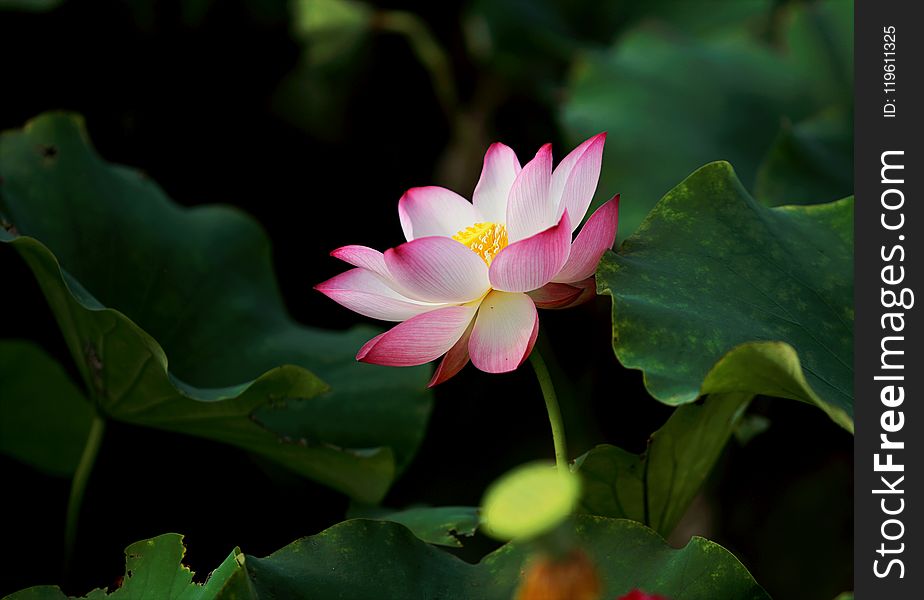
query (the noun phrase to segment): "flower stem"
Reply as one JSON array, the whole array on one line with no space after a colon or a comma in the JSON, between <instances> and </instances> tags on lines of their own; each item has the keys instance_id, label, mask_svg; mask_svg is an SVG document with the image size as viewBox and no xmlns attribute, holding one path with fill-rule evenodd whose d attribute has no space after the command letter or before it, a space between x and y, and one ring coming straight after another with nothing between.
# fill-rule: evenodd
<instances>
[{"instance_id":1,"label":"flower stem","mask_svg":"<svg viewBox=\"0 0 924 600\"><path fill-rule=\"evenodd\" d=\"M67 509L65 536L65 572L69 571L74 553L78 525L84 493L101 444L105 428L105 421L103 417L97 414L93 419L82 454L72 481Z\"/></svg>"},{"instance_id":2,"label":"flower stem","mask_svg":"<svg viewBox=\"0 0 924 600\"><path fill-rule=\"evenodd\" d=\"M545 402L552 431L557 468L564 472L569 471L569 465L564 426L559 405L551 377L538 349L534 349L530 355L530 361L536 374Z\"/></svg>"}]
</instances>

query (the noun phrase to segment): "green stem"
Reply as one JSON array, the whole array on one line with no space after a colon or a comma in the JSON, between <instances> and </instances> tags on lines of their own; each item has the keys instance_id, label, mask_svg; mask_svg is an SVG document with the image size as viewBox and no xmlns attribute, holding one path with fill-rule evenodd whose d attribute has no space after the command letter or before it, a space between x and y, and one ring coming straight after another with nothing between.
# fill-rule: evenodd
<instances>
[{"instance_id":1,"label":"green stem","mask_svg":"<svg viewBox=\"0 0 924 600\"><path fill-rule=\"evenodd\" d=\"M105 420L98 413L93 419L83 451L72 481L67 509L65 536L65 572L69 571L74 552L78 525L84 493L101 444L105 428Z\"/></svg>"},{"instance_id":2,"label":"green stem","mask_svg":"<svg viewBox=\"0 0 924 600\"><path fill-rule=\"evenodd\" d=\"M530 360L537 377L545 402L552 431L556 461L559 470L565 472L569 471L569 464L563 420L554 387L547 367L538 350L534 349L530 355Z\"/></svg>"}]
</instances>

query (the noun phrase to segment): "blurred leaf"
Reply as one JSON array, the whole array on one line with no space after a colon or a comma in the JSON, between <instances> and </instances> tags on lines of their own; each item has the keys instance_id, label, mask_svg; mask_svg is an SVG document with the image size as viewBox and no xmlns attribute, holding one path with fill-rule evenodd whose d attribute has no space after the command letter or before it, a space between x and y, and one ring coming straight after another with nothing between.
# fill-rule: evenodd
<instances>
[{"instance_id":1,"label":"blurred leaf","mask_svg":"<svg viewBox=\"0 0 924 600\"><path fill-rule=\"evenodd\" d=\"M597 270L599 291L613 296L613 345L617 356L625 367L643 370L648 392L665 404L686 404L707 393L735 392L791 398L817 404L838 424L853 431L853 307L853 198L825 204L768 208L751 198L727 163L706 164L663 197L636 233L623 243L618 253L607 252Z\"/></svg>"},{"instance_id":2,"label":"blurred leaf","mask_svg":"<svg viewBox=\"0 0 924 600\"><path fill-rule=\"evenodd\" d=\"M454 112L457 101L451 65L447 54L422 18L410 11L379 9L370 4L353 0L296 0L292 5L293 36L304 45L303 56L296 68L286 77L274 95L274 109L291 122L312 134L338 140L349 116L347 108L356 83L364 66L368 44L372 34L394 34L404 38L417 60L429 75L436 97L449 117Z\"/></svg>"},{"instance_id":3,"label":"blurred leaf","mask_svg":"<svg viewBox=\"0 0 924 600\"><path fill-rule=\"evenodd\" d=\"M106 598L117 600L140 600L145 599L173 600L254 599L244 572L244 557L237 548L208 578L204 584L192 582L194 573L182 563L185 552L181 534L164 534L154 538L134 543L125 549L126 561L125 574L119 587L110 593L102 589L95 589L85 596L85 600L100 600ZM67 600L67 596L56 586L37 586L9 595L6 600Z\"/></svg>"},{"instance_id":4,"label":"blurred leaf","mask_svg":"<svg viewBox=\"0 0 924 600\"><path fill-rule=\"evenodd\" d=\"M93 408L57 362L32 342L18 340L0 340L0 451L52 475L70 477L76 468L88 435L93 417Z\"/></svg>"},{"instance_id":5,"label":"blurred leaf","mask_svg":"<svg viewBox=\"0 0 924 600\"><path fill-rule=\"evenodd\" d=\"M167 534L128 547L127 576L123 587L109 597L129 600L142 597L169 600L254 600L258 598L367 600L371 599L510 600L521 573L533 553L531 544L507 544L474 566L417 539L406 527L395 523L370 520L351 520L295 542L265 558L241 555L236 549L202 586L190 582L193 573L180 565L183 553L180 535ZM607 598L616 597L640 586L650 592L687 600L715 600L723 597L738 600L770 600L740 562L720 545L695 536L683 549L671 548L651 530L631 521L584 516L577 518L576 539L598 567ZM66 597L56 587L42 586L13 594L9 600L59 600ZM89 600L107 598L103 591L97 590L88 595Z\"/></svg>"},{"instance_id":6,"label":"blurred leaf","mask_svg":"<svg viewBox=\"0 0 924 600\"><path fill-rule=\"evenodd\" d=\"M63 0L0 0L0 11L44 12L52 10L56 8L62 4Z\"/></svg>"},{"instance_id":7,"label":"blurred leaf","mask_svg":"<svg viewBox=\"0 0 924 600\"><path fill-rule=\"evenodd\" d=\"M212 206L186 210L173 204L157 186L137 171L105 163L89 146L79 118L51 113L34 120L22 131L5 132L0 140L0 219L0 241L15 248L33 271L57 319L92 401L104 415L123 421L191 434L232 444L275 460L291 469L366 502L377 502L419 445L430 409L430 395L425 390L428 368L390 369L355 363L354 352L375 331L361 327L344 333L301 327L287 315L272 272L268 241L256 223L233 208Z\"/></svg>"},{"instance_id":8,"label":"blurred leaf","mask_svg":"<svg viewBox=\"0 0 924 600\"><path fill-rule=\"evenodd\" d=\"M531 538L551 530L571 515L580 497L581 480L568 470L560 470L554 465L544 462L536 462L520 466L503 475L487 489L482 503L483 509L482 524L484 532L500 540Z\"/></svg>"},{"instance_id":9,"label":"blurred leaf","mask_svg":"<svg viewBox=\"0 0 924 600\"><path fill-rule=\"evenodd\" d=\"M794 125L785 124L759 168L755 186L755 195L768 205L777 206L787 204L815 204L818 198L830 198L833 190L843 190L842 196L849 195L853 185L853 151L852 116L842 111L828 111Z\"/></svg>"},{"instance_id":10,"label":"blurred leaf","mask_svg":"<svg viewBox=\"0 0 924 600\"><path fill-rule=\"evenodd\" d=\"M366 3L350 0L296 0L290 3L292 35L304 48L301 59L294 69L282 80L272 99L273 109L293 125L314 135L327 139L338 139L348 117L346 110L352 89L364 63L368 37L374 16L372 7Z\"/></svg>"},{"instance_id":11,"label":"blurred leaf","mask_svg":"<svg viewBox=\"0 0 924 600\"><path fill-rule=\"evenodd\" d=\"M694 4L686 0L649 0L645 2L598 2L590 0L563 2L559 0L474 0L466 13L466 30L470 52L487 68L498 71L506 80L542 90L550 97L556 92L562 74L576 51L611 44L623 29L643 19L680 24L692 31L709 31L732 24L738 25L744 20L767 15L772 0L706 0Z\"/></svg>"},{"instance_id":12,"label":"blurred leaf","mask_svg":"<svg viewBox=\"0 0 924 600\"><path fill-rule=\"evenodd\" d=\"M844 592L836 597L835 600L854 600L854 594L851 592Z\"/></svg>"},{"instance_id":13,"label":"blurred leaf","mask_svg":"<svg viewBox=\"0 0 924 600\"><path fill-rule=\"evenodd\" d=\"M400 523L412 531L416 537L431 544L455 547L459 547L463 545L459 538L473 536L480 523L479 509L474 507L457 506L437 507L414 507L396 511L378 507L353 505L348 512L348 518L365 518Z\"/></svg>"},{"instance_id":14,"label":"blurred leaf","mask_svg":"<svg viewBox=\"0 0 924 600\"><path fill-rule=\"evenodd\" d=\"M829 75L832 65L852 69L844 53L844 42L850 50L852 2L832 0L820 7L812 2L782 7L780 41L775 47L743 24L693 36L686 31L648 25L625 34L608 52L585 52L575 63L567 97L561 109L561 122L573 144L605 129L609 134L597 202L621 192L620 239L632 233L655 203L680 178L708 161L727 160L734 164L747 188L755 190L758 169L780 134L781 124L801 122L831 107L849 113L853 88L839 75ZM775 182L771 178L793 176L793 170L768 170L762 190L792 190L793 200L813 198L815 203L835 200L852 193L852 170L839 177L815 181L818 165L810 162L794 182ZM833 137L833 144L822 152L836 156L828 161L838 165L852 164L852 149L841 142L852 137L850 118L838 122L839 130L813 142L825 146ZM804 190L796 186L811 180L812 188Z\"/></svg>"},{"instance_id":15,"label":"blurred leaf","mask_svg":"<svg viewBox=\"0 0 924 600\"><path fill-rule=\"evenodd\" d=\"M646 2L622 3L628 17L634 20L654 21L682 29L684 33L692 35L703 35L735 29L753 29L765 26L767 20L771 15L775 0L698 0L694 2L687 0L655 0Z\"/></svg>"},{"instance_id":16,"label":"blurred leaf","mask_svg":"<svg viewBox=\"0 0 924 600\"><path fill-rule=\"evenodd\" d=\"M806 86L805 92L812 95L820 106L836 105L844 107L853 107L853 33L854 2L850 0L816 0L793 3L790 9L781 11L781 24L782 50L788 61L799 73Z\"/></svg>"},{"instance_id":17,"label":"blurred leaf","mask_svg":"<svg viewBox=\"0 0 924 600\"><path fill-rule=\"evenodd\" d=\"M366 3L350 0L295 0L292 4L293 33L297 38L308 42L310 63L317 64L331 62L338 59L343 53L348 52L369 29L373 18L373 8Z\"/></svg>"},{"instance_id":18,"label":"blurred leaf","mask_svg":"<svg viewBox=\"0 0 924 600\"><path fill-rule=\"evenodd\" d=\"M746 408L750 398L749 394L711 394L702 405L695 404L678 407L665 425L652 435L645 453L637 455L611 445L600 445L578 458L574 468L583 477L584 489L580 507L586 513L614 518L627 518L647 525L666 538L683 516L717 461Z\"/></svg>"}]
</instances>

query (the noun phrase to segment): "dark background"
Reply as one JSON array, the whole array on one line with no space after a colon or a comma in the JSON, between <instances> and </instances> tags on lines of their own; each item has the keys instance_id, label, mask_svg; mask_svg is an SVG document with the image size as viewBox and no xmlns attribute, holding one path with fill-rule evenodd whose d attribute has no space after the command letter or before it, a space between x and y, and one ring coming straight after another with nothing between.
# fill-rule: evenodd
<instances>
[{"instance_id":1,"label":"dark background","mask_svg":"<svg viewBox=\"0 0 924 600\"><path fill-rule=\"evenodd\" d=\"M567 51L538 57L517 78L499 63L474 59L466 49L464 21L472 6L461 2L388 3L383 6L416 12L448 53L457 106L442 106L429 76L405 37L385 31L368 36L351 59L349 78L335 70L330 111L293 119L291 106L312 106L290 82L304 69L304 44L294 32L285 2L232 0L223 2L65 2L48 12L0 11L2 129L17 128L44 110L65 109L84 114L91 137L103 158L143 169L180 204L228 203L241 207L261 221L273 243L278 278L290 311L302 323L344 329L358 317L310 289L343 268L326 253L349 242L384 248L401 242L395 205L403 190L415 185L443 184L470 197L488 141L502 140L526 158L543 142L552 141L560 158L568 148L554 110L568 66ZM58 583L73 595L113 583L123 570L122 549L131 542L170 531L186 534L186 563L203 577L236 547L261 556L343 519L348 502L336 493L258 461L234 448L180 435L111 422L86 495L74 572L66 579L60 569L68 482L42 475L10 459L0 458L4 505L0 595L34 584ZM743 446L733 440L702 496L670 541L682 545L691 534L702 534L731 549L775 598L823 600L851 587L852 439L817 409L794 402L759 399L751 410L768 416L772 427ZM431 423L417 458L386 499L386 504L478 504L484 486L513 465L553 453L544 408L530 370L495 377L470 368L437 390ZM576 311L542 313L544 341L554 347L556 384L560 385L573 456L605 441L637 452L671 412L645 393L639 372L623 370L610 351L608 299L600 298ZM35 339L64 365L70 357L32 275L10 248L0 248L3 305L2 336ZM566 24L586 39L609 39L644 11L636 4L616 3L607 19L577 18ZM493 545L477 536L459 554L475 561Z\"/></svg>"}]
</instances>

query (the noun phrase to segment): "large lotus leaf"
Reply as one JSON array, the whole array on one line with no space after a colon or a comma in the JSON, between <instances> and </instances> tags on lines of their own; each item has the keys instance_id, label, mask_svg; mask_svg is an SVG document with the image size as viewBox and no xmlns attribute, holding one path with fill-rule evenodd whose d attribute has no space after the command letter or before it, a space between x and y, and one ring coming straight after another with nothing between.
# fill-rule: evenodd
<instances>
[{"instance_id":1,"label":"large lotus leaf","mask_svg":"<svg viewBox=\"0 0 924 600\"><path fill-rule=\"evenodd\" d=\"M685 513L711 471L736 427L750 399L750 395L729 393L710 395L704 403L678 407L665 424L651 436L645 453L638 455L611 445L600 445L576 459L574 469L583 476L584 486L581 510L590 514L616 518L628 518L645 524L664 536L668 536Z\"/></svg>"},{"instance_id":2,"label":"large lotus leaf","mask_svg":"<svg viewBox=\"0 0 924 600\"><path fill-rule=\"evenodd\" d=\"M708 161L727 160L736 166L746 186L753 191L759 167L790 123L798 123L834 106L849 113L852 95L851 83L839 74L851 71L852 2L833 0L821 3L795 3L770 20L782 29L771 44L759 29L746 24L694 35L680 23L674 28L645 25L622 36L609 51L587 51L576 59L566 99L561 109L561 122L572 144L600 131L609 131L597 201L621 192L620 240L632 233L655 203L681 177ZM824 177L796 196L820 202L832 201L852 193L851 167L845 177ZM820 153L834 155L834 163L852 165L852 148L840 141L853 135L850 118L837 122L841 130L832 135L815 138L812 143L824 146ZM812 161L790 186L811 179L820 165ZM765 177L788 177L792 169L767 171ZM765 180L771 189L784 184ZM838 75L828 75L838 63Z\"/></svg>"},{"instance_id":3,"label":"large lotus leaf","mask_svg":"<svg viewBox=\"0 0 924 600\"><path fill-rule=\"evenodd\" d=\"M244 557L237 548L210 576L204 584L193 582L194 573L182 563L185 552L181 534L164 534L154 538L137 542L126 548L126 571L119 587L109 593L102 589L95 589L81 599L86 600L155 600L213 600L218 598L241 599L255 598L250 592L243 567ZM4 600L65 600L69 597L55 586L35 586L7 596Z\"/></svg>"},{"instance_id":4,"label":"large lotus leaf","mask_svg":"<svg viewBox=\"0 0 924 600\"><path fill-rule=\"evenodd\" d=\"M508 544L473 565L419 540L405 527L395 523L360 519L347 521L314 536L301 539L263 559L239 554L237 550L210 576L204 587L190 582L192 573L180 564L183 553L180 535L170 534L134 544L127 549L127 571L136 575L127 578L122 588L108 596L98 589L86 597L90 600L109 598L154 598L166 600L251 600L275 598L288 600L313 599L367 600L375 598L411 600L510 600L533 548L530 544ZM605 598L616 598L636 588L682 600L770 600L766 593L732 554L713 542L694 536L683 549L673 549L651 530L633 521L584 516L577 519L576 538L596 565L603 584ZM13 594L8 600L60 600L66 597L54 586L40 586Z\"/></svg>"},{"instance_id":5,"label":"large lotus leaf","mask_svg":"<svg viewBox=\"0 0 924 600\"><path fill-rule=\"evenodd\" d=\"M382 507L354 505L348 510L347 517L371 519L400 523L412 531L416 537L431 544L455 547L461 547L463 544L460 538L473 536L481 521L480 512L477 507L459 506L431 507L427 506L412 507L401 510L392 510Z\"/></svg>"},{"instance_id":6,"label":"large lotus leaf","mask_svg":"<svg viewBox=\"0 0 924 600\"><path fill-rule=\"evenodd\" d=\"M532 548L528 543L511 543L494 552L475 565L466 563L415 538L407 529L393 523L353 520L333 527L313 537L303 539L265 558L247 557L246 565L258 597L291 599L338 598L345 600L380 598L463 600L510 600ZM727 598L763 600L769 598L736 558L720 546L696 536L682 549L672 549L651 530L633 521L584 516L578 518L576 528L577 539L597 566L602 580L605 598L616 598L636 588L674 598L687 600Z\"/></svg>"},{"instance_id":7,"label":"large lotus leaf","mask_svg":"<svg viewBox=\"0 0 924 600\"><path fill-rule=\"evenodd\" d=\"M33 121L23 130L4 133L0 141L0 241L16 249L32 269L52 309L96 408L108 417L227 442L274 459L292 469L367 502L376 502L419 445L430 409L426 368L391 369L355 363L354 352L374 331L333 332L298 326L286 313L272 271L269 244L259 225L233 208L214 206L186 209L173 204L158 187L139 172L104 162L90 147L79 117L50 113Z\"/></svg>"},{"instance_id":8,"label":"large lotus leaf","mask_svg":"<svg viewBox=\"0 0 924 600\"><path fill-rule=\"evenodd\" d=\"M34 343L20 340L0 340L0 451L43 471L58 476L71 476L76 468L88 435L93 417L93 410L84 395L70 379L62 367Z\"/></svg>"},{"instance_id":9,"label":"large lotus leaf","mask_svg":"<svg viewBox=\"0 0 924 600\"><path fill-rule=\"evenodd\" d=\"M647 389L657 399L672 405L686 404L707 393L734 392L791 398L817 404L839 424L853 431L853 343L853 198L807 206L765 207L749 195L726 162L705 165L668 193L657 205L635 234L624 242L617 253L607 252L597 271L598 290L613 297L613 347L623 366L643 370Z\"/></svg>"}]
</instances>

